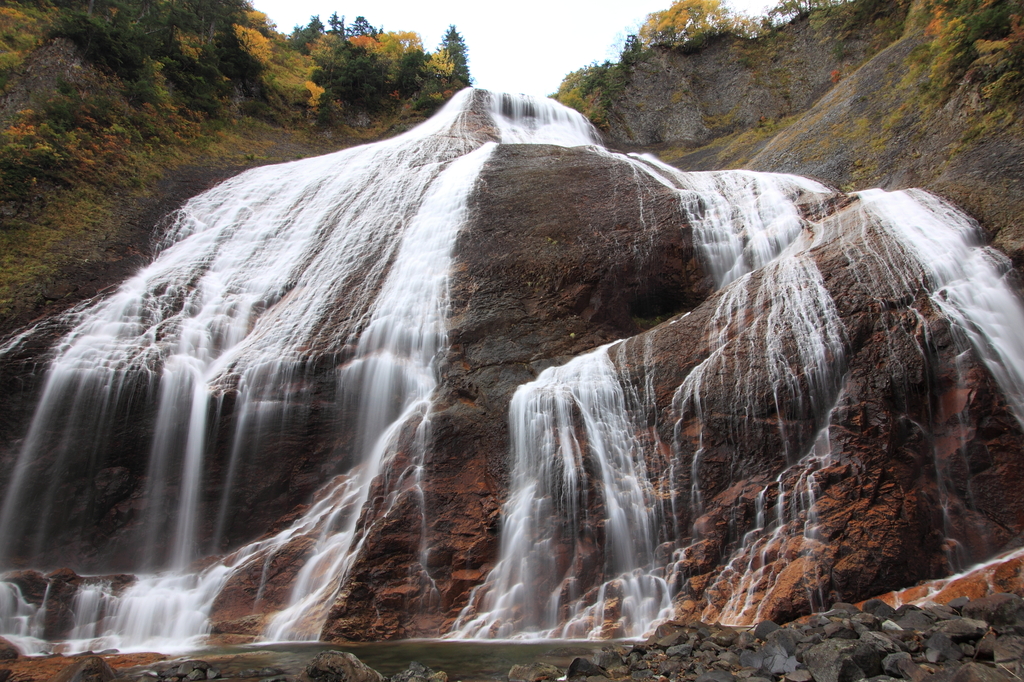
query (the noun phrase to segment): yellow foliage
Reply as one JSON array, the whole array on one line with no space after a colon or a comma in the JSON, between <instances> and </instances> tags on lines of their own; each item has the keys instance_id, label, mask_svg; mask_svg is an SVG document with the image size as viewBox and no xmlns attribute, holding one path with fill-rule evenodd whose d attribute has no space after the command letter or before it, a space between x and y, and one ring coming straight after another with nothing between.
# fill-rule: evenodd
<instances>
[{"instance_id":1,"label":"yellow foliage","mask_svg":"<svg viewBox=\"0 0 1024 682\"><path fill-rule=\"evenodd\" d=\"M644 46L659 45L683 45L701 37L717 34L732 28L732 17L720 0L676 0L669 9L649 14L640 31L639 37Z\"/></svg>"},{"instance_id":2,"label":"yellow foliage","mask_svg":"<svg viewBox=\"0 0 1024 682\"><path fill-rule=\"evenodd\" d=\"M326 90L311 81L306 81L305 86L309 94L308 105L315 110L318 109L320 97Z\"/></svg>"},{"instance_id":3,"label":"yellow foliage","mask_svg":"<svg viewBox=\"0 0 1024 682\"><path fill-rule=\"evenodd\" d=\"M202 45L199 38L194 35L183 33L177 33L177 39L181 53L186 56L196 60L200 58L202 51Z\"/></svg>"},{"instance_id":4,"label":"yellow foliage","mask_svg":"<svg viewBox=\"0 0 1024 682\"><path fill-rule=\"evenodd\" d=\"M250 28L269 30L276 30L276 26L265 13L255 10L250 10L245 12L247 23Z\"/></svg>"},{"instance_id":5,"label":"yellow foliage","mask_svg":"<svg viewBox=\"0 0 1024 682\"><path fill-rule=\"evenodd\" d=\"M446 48L441 48L431 55L427 63L428 68L443 78L450 78L454 72L455 64Z\"/></svg>"},{"instance_id":6,"label":"yellow foliage","mask_svg":"<svg viewBox=\"0 0 1024 682\"><path fill-rule=\"evenodd\" d=\"M267 65L270 63L271 55L271 48L270 41L257 30L245 27L237 24L233 24L233 29L236 37L243 51L260 64Z\"/></svg>"},{"instance_id":7,"label":"yellow foliage","mask_svg":"<svg viewBox=\"0 0 1024 682\"><path fill-rule=\"evenodd\" d=\"M423 51L422 40L419 34L415 32L403 31L397 32L388 32L378 36L379 46L380 51L395 58L398 58L407 53L414 50Z\"/></svg>"}]
</instances>

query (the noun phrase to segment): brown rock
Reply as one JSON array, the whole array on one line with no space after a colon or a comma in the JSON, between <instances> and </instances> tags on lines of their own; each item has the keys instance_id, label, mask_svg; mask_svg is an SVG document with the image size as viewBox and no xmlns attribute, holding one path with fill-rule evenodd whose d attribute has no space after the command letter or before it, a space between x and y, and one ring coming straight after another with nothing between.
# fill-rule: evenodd
<instances>
[{"instance_id":1,"label":"brown rock","mask_svg":"<svg viewBox=\"0 0 1024 682\"><path fill-rule=\"evenodd\" d=\"M89 656L77 660L63 669L56 675L50 679L50 682L110 682L117 677L116 671L112 668L99 656Z\"/></svg>"}]
</instances>

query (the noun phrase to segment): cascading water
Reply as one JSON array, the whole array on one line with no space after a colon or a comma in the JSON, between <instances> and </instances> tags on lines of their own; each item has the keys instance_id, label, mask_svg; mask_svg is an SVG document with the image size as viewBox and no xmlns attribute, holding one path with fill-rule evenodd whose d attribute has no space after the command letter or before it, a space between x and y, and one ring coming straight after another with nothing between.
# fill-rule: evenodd
<instances>
[{"instance_id":1,"label":"cascading water","mask_svg":"<svg viewBox=\"0 0 1024 682\"><path fill-rule=\"evenodd\" d=\"M0 505L0 559L11 565L60 558L52 539L69 535L59 497L81 477L117 492L130 463L116 449L147 460L138 473L146 480L122 510L133 519L111 542L109 566L152 571L121 592L95 580L79 589L68 649L188 649L209 632L212 604L239 575L258 575L252 611L266 614L263 640L317 640L374 525L394 512L401 496L418 501L416 525L425 544L430 510L423 500L435 395L447 340L448 278L456 238L472 212L469 199L497 144L550 144L581 147L671 189L715 293L704 316L677 317L637 339L606 345L544 372L516 390L509 409L511 484L502 512L500 557L451 628L452 637L637 637L671 614L691 557L704 550L712 464L732 482L743 468L744 444L762 437L777 445L772 473L747 482L755 492L753 520L733 532L709 591L724 597L704 615L727 622L750 622L786 566L802 558L816 561L818 472L831 465L830 414L843 399L848 337L815 252L827 243L841 242L862 279L899 302L923 290L990 370L1024 425L1024 348L1012 331L1024 327L1024 310L1004 279L1007 263L981 244L976 224L935 197L919 192L859 194L856 229L823 217L830 190L804 178L747 172L683 173L647 157L617 155L600 147L597 133L582 117L549 101L465 91L426 124L393 140L244 174L190 201L176 217L154 262L105 299L76 311L53 355L41 398ZM299 437L316 439L324 457L313 502L281 530L242 543L237 517L241 482ZM658 407L654 344L670 325L686 326L700 317L703 354ZM28 603L14 584L0 582L0 629L38 650L43 610ZM301 554L285 596L269 607L268 576L277 559ZM713 422L728 424L715 463L707 460ZM424 543L413 576L428 588L434 581ZM242 545L227 556L190 571L195 558ZM327 433L305 434L305 425L327 412ZM122 427L127 419L146 424L142 440ZM17 347L24 335L5 344L0 355Z\"/></svg>"},{"instance_id":2,"label":"cascading water","mask_svg":"<svg viewBox=\"0 0 1024 682\"><path fill-rule=\"evenodd\" d=\"M3 556L40 552L48 540L46 525L30 529L22 507L30 495L37 455L44 448L58 447L57 468L80 446L74 436L92 427L94 456L102 456L107 434L131 402L155 402L140 553L132 557L134 568L169 566L176 571L142 578L117 597L98 587L81 590L70 647L179 650L193 645L209 631L209 607L232 575L251 565L267 566L288 543L302 536L316 541L292 587L288 604L269 621L264 637L274 640L315 640L367 529L358 527L370 489L412 431L411 446L389 477L393 484L385 503L374 502L372 514L383 517L399 492L419 486L438 353L445 345L448 269L454 239L465 220L466 199L493 148L488 125L496 126L497 142L594 145L597 136L583 118L548 101L465 91L429 122L393 140L292 164L250 171L188 202L167 234L159 257L109 298L81 314L80 322L60 344L0 513ZM267 539L246 546L198 574L184 570L200 550L203 486L203 469L224 390L237 389L235 427L210 545L215 549L228 532L234 480L249 454L311 409L309 396L295 392L311 364L338 361L332 399L352 422L354 462L291 527ZM13 634L23 606L13 601L2 608ZM490 119L474 118L473 99L490 98ZM51 496L40 505L44 519L58 508ZM166 492L172 483L179 489L173 500Z\"/></svg>"}]
</instances>

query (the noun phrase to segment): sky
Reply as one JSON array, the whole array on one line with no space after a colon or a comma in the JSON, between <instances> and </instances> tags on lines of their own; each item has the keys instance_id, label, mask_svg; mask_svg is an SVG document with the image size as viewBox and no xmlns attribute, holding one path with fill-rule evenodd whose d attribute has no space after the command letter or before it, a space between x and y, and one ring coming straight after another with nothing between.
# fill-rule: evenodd
<instances>
[{"instance_id":1,"label":"sky","mask_svg":"<svg viewBox=\"0 0 1024 682\"><path fill-rule=\"evenodd\" d=\"M267 14L282 33L290 33L296 24L306 25L312 15L319 15L324 24L333 12L345 17L347 24L362 14L375 27L391 30L415 31L421 35L425 50L434 50L450 24L455 25L467 44L470 70L477 87L498 91L544 96L554 93L565 75L591 63L616 58L626 34L636 30L648 13L668 8L673 0L519 0L506 4L485 0L393 0L362 2L347 0L252 0L255 8ZM776 3L762 0L732 0L725 3L734 10L757 15Z\"/></svg>"}]
</instances>

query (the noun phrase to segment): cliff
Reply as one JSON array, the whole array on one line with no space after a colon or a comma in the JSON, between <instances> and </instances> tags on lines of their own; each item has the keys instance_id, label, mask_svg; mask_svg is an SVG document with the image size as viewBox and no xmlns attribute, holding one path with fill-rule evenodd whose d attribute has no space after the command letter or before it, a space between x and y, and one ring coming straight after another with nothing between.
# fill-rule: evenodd
<instances>
[{"instance_id":1,"label":"cliff","mask_svg":"<svg viewBox=\"0 0 1024 682\"><path fill-rule=\"evenodd\" d=\"M887 189L923 187L951 199L974 215L992 233L994 243L1020 266L1024 257L1024 235L1019 224L1024 172L1024 133L1019 97L1005 102L988 96L985 82L974 71L942 91L930 70L938 52L935 35L926 31L932 16L924 3L898 4L872 21L849 25L848 19L823 12L800 18L755 40L723 36L696 53L660 48L628 70L627 84L609 110L606 138L612 146L635 151L650 151L685 171L740 168L811 176L849 192L878 186Z\"/></svg>"}]
</instances>

